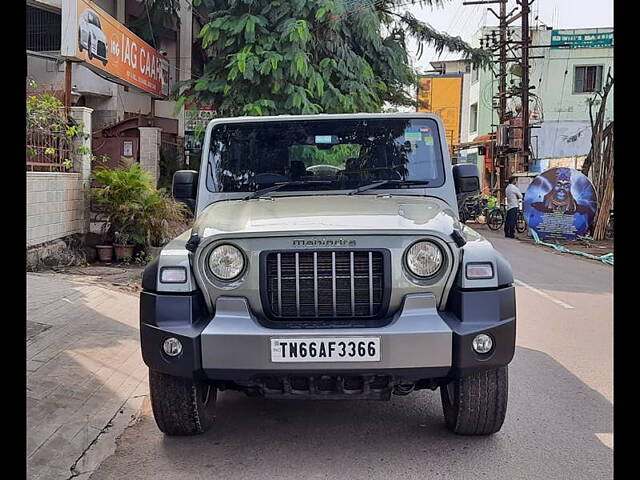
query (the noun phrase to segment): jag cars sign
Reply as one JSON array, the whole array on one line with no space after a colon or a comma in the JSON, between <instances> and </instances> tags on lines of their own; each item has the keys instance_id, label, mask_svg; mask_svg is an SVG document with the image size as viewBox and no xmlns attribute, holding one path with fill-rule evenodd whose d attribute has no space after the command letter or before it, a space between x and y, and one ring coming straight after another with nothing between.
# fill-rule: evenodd
<instances>
[{"instance_id":1,"label":"jag cars sign","mask_svg":"<svg viewBox=\"0 0 640 480\"><path fill-rule=\"evenodd\" d=\"M168 62L153 48L89 0L63 0L62 9L62 37L61 56L71 59L84 62L87 67L108 78L122 82L159 98L167 96L169 92L168 75L169 71Z\"/></svg>"},{"instance_id":2,"label":"jag cars sign","mask_svg":"<svg viewBox=\"0 0 640 480\"><path fill-rule=\"evenodd\" d=\"M529 186L524 197L524 212L525 218L530 228L534 229L541 239L570 240L579 235L586 235L595 217L597 206L596 193L590 180L579 171L569 168L552 168L537 176Z\"/></svg>"}]
</instances>

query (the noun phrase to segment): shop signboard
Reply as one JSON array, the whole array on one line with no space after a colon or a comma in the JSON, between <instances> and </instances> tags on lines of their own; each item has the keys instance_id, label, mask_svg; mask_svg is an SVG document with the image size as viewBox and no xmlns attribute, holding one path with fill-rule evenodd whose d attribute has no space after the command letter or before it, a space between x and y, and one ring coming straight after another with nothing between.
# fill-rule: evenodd
<instances>
[{"instance_id":1,"label":"shop signboard","mask_svg":"<svg viewBox=\"0 0 640 480\"><path fill-rule=\"evenodd\" d=\"M570 33L565 30L552 30L550 48L555 49L600 48L612 47L613 45L614 32L610 31L593 33Z\"/></svg>"},{"instance_id":2,"label":"shop signboard","mask_svg":"<svg viewBox=\"0 0 640 480\"><path fill-rule=\"evenodd\" d=\"M596 193L590 179L574 168L550 168L536 177L528 187L524 196L524 213L526 222L538 235L541 239L562 240L570 240L587 234L596 214L597 207Z\"/></svg>"},{"instance_id":3,"label":"shop signboard","mask_svg":"<svg viewBox=\"0 0 640 480\"><path fill-rule=\"evenodd\" d=\"M169 65L167 60L155 49L120 23L90 0L62 0L62 33L61 56L69 60L83 62L88 68L109 79L150 94L155 98L165 98L169 93Z\"/></svg>"}]
</instances>

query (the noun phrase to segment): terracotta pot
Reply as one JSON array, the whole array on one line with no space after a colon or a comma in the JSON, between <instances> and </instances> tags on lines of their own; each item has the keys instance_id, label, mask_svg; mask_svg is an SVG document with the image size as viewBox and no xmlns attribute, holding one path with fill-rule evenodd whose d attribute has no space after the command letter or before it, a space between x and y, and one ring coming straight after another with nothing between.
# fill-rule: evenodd
<instances>
[{"instance_id":1,"label":"terracotta pot","mask_svg":"<svg viewBox=\"0 0 640 480\"><path fill-rule=\"evenodd\" d=\"M111 262L113 258L113 253L114 249L112 245L96 245L96 247L99 259L102 262Z\"/></svg>"},{"instance_id":2,"label":"terracotta pot","mask_svg":"<svg viewBox=\"0 0 640 480\"><path fill-rule=\"evenodd\" d=\"M122 261L126 256L132 258L133 256L135 245L119 245L115 244L113 245L115 252L115 256L117 261Z\"/></svg>"}]
</instances>

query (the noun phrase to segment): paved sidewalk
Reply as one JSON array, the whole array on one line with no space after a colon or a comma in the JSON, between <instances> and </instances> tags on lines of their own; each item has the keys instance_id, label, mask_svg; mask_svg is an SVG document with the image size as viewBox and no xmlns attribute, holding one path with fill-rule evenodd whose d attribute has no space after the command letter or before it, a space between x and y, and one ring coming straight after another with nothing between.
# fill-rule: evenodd
<instances>
[{"instance_id":1,"label":"paved sidewalk","mask_svg":"<svg viewBox=\"0 0 640 480\"><path fill-rule=\"evenodd\" d=\"M29 480L48 479L87 478L102 460L113 452L116 438L135 416L148 391L147 372L140 353L138 331L138 296L106 288L91 282L91 278L72 275L27 273L27 467Z\"/></svg>"}]
</instances>

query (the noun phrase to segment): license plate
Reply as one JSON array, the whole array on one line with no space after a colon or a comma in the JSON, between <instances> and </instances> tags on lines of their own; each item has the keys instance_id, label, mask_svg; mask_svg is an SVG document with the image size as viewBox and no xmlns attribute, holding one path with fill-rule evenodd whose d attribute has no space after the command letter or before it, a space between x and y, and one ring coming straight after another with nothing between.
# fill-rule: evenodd
<instances>
[{"instance_id":1,"label":"license plate","mask_svg":"<svg viewBox=\"0 0 640 480\"><path fill-rule=\"evenodd\" d=\"M380 361L380 337L316 337L314 338L271 338L271 362L369 362Z\"/></svg>"}]
</instances>

